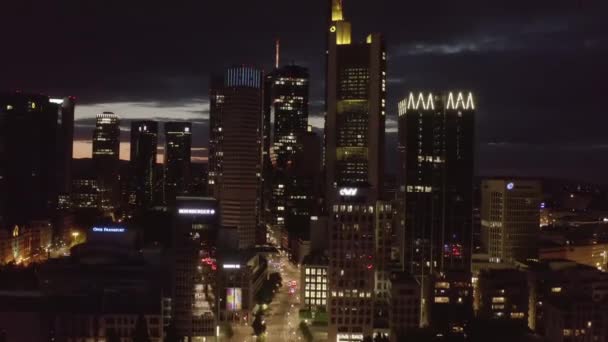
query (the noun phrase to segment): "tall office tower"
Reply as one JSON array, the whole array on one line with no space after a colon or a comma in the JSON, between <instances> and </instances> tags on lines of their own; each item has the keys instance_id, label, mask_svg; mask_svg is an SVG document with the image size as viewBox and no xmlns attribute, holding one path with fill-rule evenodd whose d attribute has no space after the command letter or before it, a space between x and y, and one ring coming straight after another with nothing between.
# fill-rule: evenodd
<instances>
[{"instance_id":1,"label":"tall office tower","mask_svg":"<svg viewBox=\"0 0 608 342\"><path fill-rule=\"evenodd\" d=\"M308 130L309 77L308 69L295 65L289 65L276 69L265 77L264 106L264 138L265 150L263 154L264 162L264 207L270 214L266 221L270 221L275 232L282 231L287 225L287 215L291 210L289 199L297 192L296 188L304 186L304 180L296 178L296 154L304 149L300 138L306 135ZM311 166L300 165L306 169Z\"/></svg>"},{"instance_id":2,"label":"tall office tower","mask_svg":"<svg viewBox=\"0 0 608 342\"><path fill-rule=\"evenodd\" d=\"M384 40L380 34L370 34L364 43L351 42L351 24L343 19L341 0L331 0L331 22L328 28L327 82L327 108L325 134L325 164L326 182L325 197L329 219L329 268L330 308L329 341L360 341L364 335L372 335L377 306L376 301L381 299L386 292L377 292L385 275L384 262L378 260L378 244L388 240L379 238L378 234L392 228L392 219L387 219L385 202L379 201L383 189L386 88L386 56Z\"/></svg>"},{"instance_id":3,"label":"tall office tower","mask_svg":"<svg viewBox=\"0 0 608 342\"><path fill-rule=\"evenodd\" d=\"M410 94L407 98L399 102L399 118L400 188L399 194L401 204L405 203L405 219L402 233L403 247L402 261L405 269L417 278L422 285L422 304L430 304L429 295L433 277L441 278L441 282L453 282L451 289L457 289L462 279L470 279L472 227L472 210L474 151L474 117L475 107L472 93L451 92L441 95L428 93ZM428 309L422 308L423 324L429 320ZM465 289L454 291L469 292ZM445 291L439 288L436 292ZM438 314L442 310L434 310Z\"/></svg>"},{"instance_id":4,"label":"tall office tower","mask_svg":"<svg viewBox=\"0 0 608 342\"><path fill-rule=\"evenodd\" d=\"M191 162L191 150L192 130L191 123L187 122L168 122L164 124L165 139L164 162L164 200L166 204L173 204L175 200L176 196L187 193L190 180Z\"/></svg>"},{"instance_id":5,"label":"tall office tower","mask_svg":"<svg viewBox=\"0 0 608 342\"><path fill-rule=\"evenodd\" d=\"M206 295L215 284L211 283L212 276L205 274L206 269L203 264L203 260L210 260L215 253L215 241L218 230L219 218L217 203L216 199L203 197L187 197L177 196L176 201L173 236L172 257L173 264L172 271L172 317L179 337L187 337L187 341L203 341L211 336L215 335L216 319L213 308L215 299Z\"/></svg>"},{"instance_id":6,"label":"tall office tower","mask_svg":"<svg viewBox=\"0 0 608 342\"><path fill-rule=\"evenodd\" d=\"M8 225L24 223L33 218L46 215L57 207L58 195L69 192L71 183L71 165L73 142L73 130L75 99L71 97L57 99L42 95L27 94L19 92L0 93L0 224L4 223Z\"/></svg>"},{"instance_id":7,"label":"tall office tower","mask_svg":"<svg viewBox=\"0 0 608 342\"><path fill-rule=\"evenodd\" d=\"M541 184L537 181L523 180L488 179L482 181L482 204L481 208L482 226L482 238L483 244L490 257L490 262L505 262L524 261L528 259L535 259L539 256L537 243L540 232L540 205L542 198Z\"/></svg>"},{"instance_id":8,"label":"tall office tower","mask_svg":"<svg viewBox=\"0 0 608 342\"><path fill-rule=\"evenodd\" d=\"M221 153L220 174L215 174L215 184L220 202L222 227L236 227L238 232L239 248L247 248L255 245L260 212L262 153L262 89L263 75L261 70L252 67L240 66L229 68L226 73L222 87L215 88L214 92L222 97L221 110L213 111L213 121L211 129L221 132L221 139L214 143L216 153ZM219 107L216 102L215 107Z\"/></svg>"},{"instance_id":9,"label":"tall office tower","mask_svg":"<svg viewBox=\"0 0 608 342\"><path fill-rule=\"evenodd\" d=\"M270 121L273 125L271 137L272 145L272 154L276 156L275 163L276 167L282 169L287 168L296 149L297 136L306 133L308 128L309 80L308 69L295 65L288 65L275 70L266 77L265 88L264 119L270 117Z\"/></svg>"},{"instance_id":10,"label":"tall office tower","mask_svg":"<svg viewBox=\"0 0 608 342\"><path fill-rule=\"evenodd\" d=\"M327 85L326 153L326 200L331 203L337 188L344 186L356 186L364 184L370 187L370 194L376 198L382 193L384 170L384 140L386 105L386 56L384 40L380 34L370 34L364 43L351 43L351 24L342 18L341 0L332 0L332 14L333 20L329 30L329 43Z\"/></svg>"},{"instance_id":11,"label":"tall office tower","mask_svg":"<svg viewBox=\"0 0 608 342\"><path fill-rule=\"evenodd\" d=\"M119 168L120 136L120 120L118 116L111 112L105 112L96 116L96 127L93 132L93 141L92 150L93 162L100 191L101 203L102 210L111 210L117 207L120 199Z\"/></svg>"},{"instance_id":12,"label":"tall office tower","mask_svg":"<svg viewBox=\"0 0 608 342\"><path fill-rule=\"evenodd\" d=\"M220 181L222 174L223 151L222 150L223 135L222 120L223 105L225 100L223 93L224 82L222 77L212 77L209 88L210 114L208 165L208 194L215 198L219 198Z\"/></svg>"},{"instance_id":13,"label":"tall office tower","mask_svg":"<svg viewBox=\"0 0 608 342\"><path fill-rule=\"evenodd\" d=\"M134 121L131 123L130 150L131 184L131 196L130 201L134 204L136 208L144 208L148 207L153 203L154 197L155 174L157 159L158 123L154 121Z\"/></svg>"}]
</instances>

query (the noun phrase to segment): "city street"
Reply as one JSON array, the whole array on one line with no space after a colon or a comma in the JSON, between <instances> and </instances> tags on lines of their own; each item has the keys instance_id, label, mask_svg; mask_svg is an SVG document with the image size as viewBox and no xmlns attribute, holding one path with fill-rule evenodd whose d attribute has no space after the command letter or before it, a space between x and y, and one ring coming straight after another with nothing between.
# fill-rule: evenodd
<instances>
[{"instance_id":1,"label":"city street","mask_svg":"<svg viewBox=\"0 0 608 342\"><path fill-rule=\"evenodd\" d=\"M298 312L299 308L299 294L300 278L298 268L291 263L285 253L281 252L280 258L282 282L283 286L279 290L273 301L269 306L266 317L267 331L267 341L272 342L277 341L296 341L301 339L301 335L298 328L299 322ZM290 287L291 282L295 282L296 287Z\"/></svg>"},{"instance_id":2,"label":"city street","mask_svg":"<svg viewBox=\"0 0 608 342\"><path fill-rule=\"evenodd\" d=\"M282 252L275 260L282 276L282 287L280 287L272 302L266 310L265 319L267 328L265 341L270 342L275 342L296 341L301 340L301 334L298 327L299 323L298 313L299 307L299 291L300 281L298 268L289 261L286 253ZM239 341L252 342L256 340L252 335L253 330L250 324L233 324L234 335L231 341ZM290 292L291 284L295 281L296 286Z\"/></svg>"}]
</instances>

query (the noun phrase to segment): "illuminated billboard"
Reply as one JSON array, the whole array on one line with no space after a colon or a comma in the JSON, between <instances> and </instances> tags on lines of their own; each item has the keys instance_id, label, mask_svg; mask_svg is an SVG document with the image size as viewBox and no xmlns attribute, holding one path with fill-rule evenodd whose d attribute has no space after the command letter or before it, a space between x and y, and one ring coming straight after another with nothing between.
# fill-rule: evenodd
<instances>
[{"instance_id":1,"label":"illuminated billboard","mask_svg":"<svg viewBox=\"0 0 608 342\"><path fill-rule=\"evenodd\" d=\"M227 288L226 301L226 310L229 311L238 311L242 310L242 289L240 288Z\"/></svg>"}]
</instances>

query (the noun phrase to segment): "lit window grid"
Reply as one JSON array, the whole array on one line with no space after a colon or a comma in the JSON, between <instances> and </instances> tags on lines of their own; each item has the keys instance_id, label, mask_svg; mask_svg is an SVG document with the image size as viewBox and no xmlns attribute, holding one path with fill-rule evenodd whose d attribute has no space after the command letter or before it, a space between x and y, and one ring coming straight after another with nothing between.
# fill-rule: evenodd
<instances>
[{"instance_id":1,"label":"lit window grid","mask_svg":"<svg viewBox=\"0 0 608 342\"><path fill-rule=\"evenodd\" d=\"M316 306L326 306L327 302L327 294L328 290L327 283L327 268L323 267L313 267L305 267L305 274L304 278L305 282L304 287L304 293L305 305L309 307Z\"/></svg>"}]
</instances>

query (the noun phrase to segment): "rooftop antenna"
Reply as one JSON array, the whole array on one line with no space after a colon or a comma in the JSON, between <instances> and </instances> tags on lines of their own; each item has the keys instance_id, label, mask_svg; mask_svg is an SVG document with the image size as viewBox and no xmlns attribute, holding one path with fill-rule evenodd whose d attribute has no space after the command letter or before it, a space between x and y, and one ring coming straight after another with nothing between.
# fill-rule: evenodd
<instances>
[{"instance_id":1,"label":"rooftop antenna","mask_svg":"<svg viewBox=\"0 0 608 342\"><path fill-rule=\"evenodd\" d=\"M278 39L276 39L275 44L275 69L277 69L279 68L280 56L280 40Z\"/></svg>"}]
</instances>

